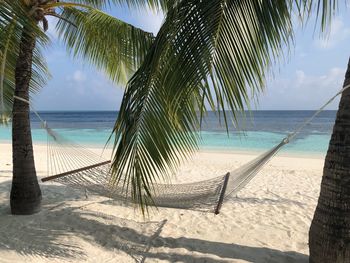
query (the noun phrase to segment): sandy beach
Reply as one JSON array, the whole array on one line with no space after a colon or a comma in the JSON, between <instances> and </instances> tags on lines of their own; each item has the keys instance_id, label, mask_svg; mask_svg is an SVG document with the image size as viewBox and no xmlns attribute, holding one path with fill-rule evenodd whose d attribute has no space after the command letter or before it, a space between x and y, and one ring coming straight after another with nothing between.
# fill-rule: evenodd
<instances>
[{"instance_id":1,"label":"sandy beach","mask_svg":"<svg viewBox=\"0 0 350 263\"><path fill-rule=\"evenodd\" d=\"M121 203L91 194L86 196L84 192L66 187L57 183L42 183L43 205L41 213L29 216L12 216L9 212L9 193L12 173L10 144L1 143L0 150L0 262L214 262L308 262L308 231L318 197L323 165L323 157L301 157L284 155L275 157L237 197L233 197L224 204L219 215L194 211L162 208L152 211L148 218L143 218L138 210ZM224 174L229 171L254 158L254 154L207 152L202 151L181 167L173 182L194 182ZM38 177L46 176L46 146L35 145L35 155Z\"/></svg>"}]
</instances>

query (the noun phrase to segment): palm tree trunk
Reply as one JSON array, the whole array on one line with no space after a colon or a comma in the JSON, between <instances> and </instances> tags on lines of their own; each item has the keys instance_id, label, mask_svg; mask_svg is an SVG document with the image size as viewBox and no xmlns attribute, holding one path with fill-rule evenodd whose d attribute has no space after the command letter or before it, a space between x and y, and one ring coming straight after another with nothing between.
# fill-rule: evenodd
<instances>
[{"instance_id":1,"label":"palm tree trunk","mask_svg":"<svg viewBox=\"0 0 350 263\"><path fill-rule=\"evenodd\" d=\"M321 263L325 262L329 263L346 262L350 262L350 88L343 92L340 102L333 131L325 161L319 199L309 232L310 263ZM350 84L350 59L345 77L344 86Z\"/></svg>"},{"instance_id":2,"label":"palm tree trunk","mask_svg":"<svg viewBox=\"0 0 350 263\"><path fill-rule=\"evenodd\" d=\"M37 179L35 167L30 122L30 114L29 105L22 101L14 99L13 108L12 133L13 167L13 178L10 199L11 210L12 214L32 214L40 211L41 201L41 191ZM35 44L35 37L24 27L22 34L20 48L15 71L15 95L28 100L29 98L29 84L31 79L32 69L32 57Z\"/></svg>"}]
</instances>

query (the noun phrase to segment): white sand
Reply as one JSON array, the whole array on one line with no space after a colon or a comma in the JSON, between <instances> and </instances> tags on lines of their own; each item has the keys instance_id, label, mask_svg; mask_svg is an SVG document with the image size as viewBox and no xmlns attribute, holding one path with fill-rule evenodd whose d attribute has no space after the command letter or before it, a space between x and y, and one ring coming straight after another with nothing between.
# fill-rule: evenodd
<instances>
[{"instance_id":1,"label":"white sand","mask_svg":"<svg viewBox=\"0 0 350 263\"><path fill-rule=\"evenodd\" d=\"M167 209L163 208L153 212L145 221L136 209L96 196L90 196L86 199L84 193L58 184L48 183L41 185L43 194L43 207L40 213L29 216L13 216L9 214L9 194L11 178L11 145L2 143L0 147L0 262L225 262L308 262L308 231L318 197L323 165L323 158L299 158L287 156L275 157L251 183L239 193L238 197L225 203L220 214L216 215L186 210ZM227 153L201 152L181 168L178 176L174 181L180 182L197 181L223 174L252 159L255 155ZM35 146L35 153L38 175L44 177L46 168L46 148L42 146Z\"/></svg>"}]
</instances>

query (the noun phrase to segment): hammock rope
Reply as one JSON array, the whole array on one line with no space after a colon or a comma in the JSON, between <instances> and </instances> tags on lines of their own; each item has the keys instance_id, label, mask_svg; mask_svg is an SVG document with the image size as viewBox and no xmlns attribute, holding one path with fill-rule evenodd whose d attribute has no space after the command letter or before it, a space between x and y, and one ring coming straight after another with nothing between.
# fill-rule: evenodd
<instances>
[{"instance_id":1,"label":"hammock rope","mask_svg":"<svg viewBox=\"0 0 350 263\"><path fill-rule=\"evenodd\" d=\"M246 186L283 146L287 144L297 136L304 127L309 124L338 96L344 91L350 87L350 85L347 85L331 98L318 110L313 115L298 126L295 131L289 134L278 144L249 162L234 170L224 175L198 182L181 184L155 184L153 194L155 205L159 207L165 207L198 210L218 214L223 203L230 196L237 193ZM42 179L43 182L50 181L54 181L71 187L90 191L90 192L125 202L130 202L131 191L123 188L123 181L117 185L112 187L110 184L110 160L103 159L102 157L85 147L67 140L48 127L47 123L40 116L36 110L31 107L33 111L42 123L42 127L47 131L48 137L48 176ZM14 96L14 98L25 102L31 106L30 102L20 97Z\"/></svg>"}]
</instances>

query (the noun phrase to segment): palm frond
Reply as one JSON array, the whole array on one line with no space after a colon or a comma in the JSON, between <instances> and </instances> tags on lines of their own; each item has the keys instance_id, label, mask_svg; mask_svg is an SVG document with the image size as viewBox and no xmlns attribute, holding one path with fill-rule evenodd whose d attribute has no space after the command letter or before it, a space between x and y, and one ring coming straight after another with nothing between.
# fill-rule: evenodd
<instances>
[{"instance_id":1,"label":"palm frond","mask_svg":"<svg viewBox=\"0 0 350 263\"><path fill-rule=\"evenodd\" d=\"M100 11L95 9L88 9L64 8L60 15L63 19L59 20L57 27L60 37L65 43L69 51L75 56L82 57L98 68L104 70L113 81L125 83L141 64L147 52L154 40L153 35L115 18Z\"/></svg>"},{"instance_id":2,"label":"palm frond","mask_svg":"<svg viewBox=\"0 0 350 263\"><path fill-rule=\"evenodd\" d=\"M174 1L175 0L71 0L67 1L62 1L64 2L68 2L81 4L88 5L91 7L97 8L99 9L109 7L113 5L122 6L127 6L130 8L135 8L139 9L150 8L154 10L161 10L166 11L168 7L172 5Z\"/></svg>"},{"instance_id":3,"label":"palm frond","mask_svg":"<svg viewBox=\"0 0 350 263\"><path fill-rule=\"evenodd\" d=\"M121 179L125 179L125 187L131 190L133 200L140 204L143 212L145 207L152 203L152 186L154 182L170 175L176 170L180 162L190 156L197 148L198 137L197 133L201 120L196 109L204 109L206 99L213 107L213 97L217 98L218 111L229 109L234 118L237 110L242 111L249 102L249 91L258 92L263 88L266 71L281 54L283 46L288 45L292 39L290 11L291 5L285 1L242 1L206 0L200 1L188 0L177 2L167 14L166 20L157 36L155 41L142 66L128 83L114 131L116 137L112 168L113 175L112 183L119 183Z\"/></svg>"},{"instance_id":4,"label":"palm frond","mask_svg":"<svg viewBox=\"0 0 350 263\"><path fill-rule=\"evenodd\" d=\"M301 7L299 10L301 15L306 21L312 15L316 15L316 21L315 26L320 26L321 33L326 32L330 29L332 19L338 10L339 0L296 0L297 5ZM345 6L348 2L345 0L344 2Z\"/></svg>"},{"instance_id":5,"label":"palm frond","mask_svg":"<svg viewBox=\"0 0 350 263\"><path fill-rule=\"evenodd\" d=\"M6 120L9 115L12 108L14 90L15 88L15 70L23 28L26 28L36 35L37 40L37 44L34 50L33 59L33 65L32 78L30 84L30 93L33 94L42 88L50 77L45 60L41 54L41 50L48 45L49 41L38 25L27 17L27 12L24 6L22 6L16 1L12 1L4 0L3 5L0 5L0 51L1 55L0 59L0 65L2 65L1 76L2 98L3 104L2 114L6 115L6 117L0 119Z\"/></svg>"}]
</instances>

